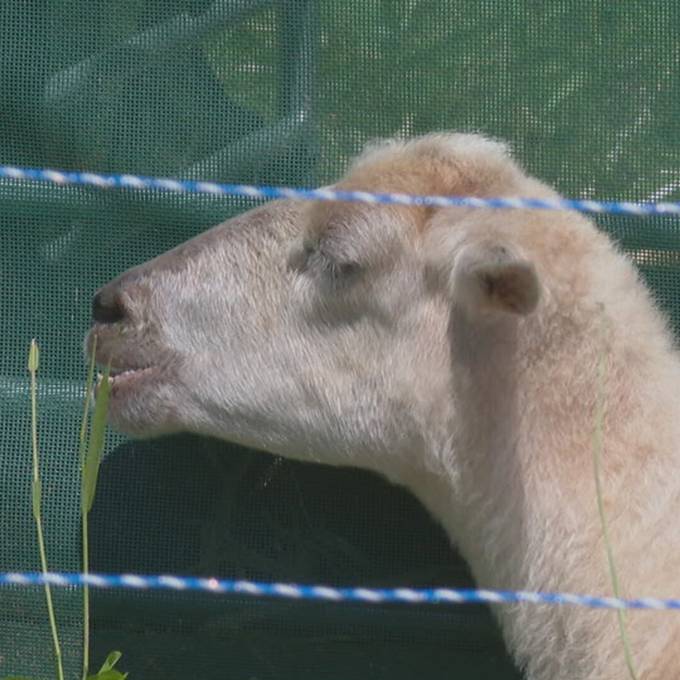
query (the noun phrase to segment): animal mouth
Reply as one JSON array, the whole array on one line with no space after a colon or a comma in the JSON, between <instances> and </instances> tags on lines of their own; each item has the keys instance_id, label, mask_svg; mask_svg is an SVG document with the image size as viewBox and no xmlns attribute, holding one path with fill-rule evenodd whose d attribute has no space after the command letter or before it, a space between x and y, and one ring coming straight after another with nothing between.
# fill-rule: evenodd
<instances>
[{"instance_id":1,"label":"animal mouth","mask_svg":"<svg viewBox=\"0 0 680 680\"><path fill-rule=\"evenodd\" d=\"M141 381L157 376L159 370L157 366L151 366L128 368L116 368L112 367L109 372L109 379L112 395L124 389L132 389L138 386ZM99 367L97 378L97 389L99 389L104 377L104 371L102 367Z\"/></svg>"},{"instance_id":2,"label":"animal mouth","mask_svg":"<svg viewBox=\"0 0 680 680\"><path fill-rule=\"evenodd\" d=\"M160 368L161 363L166 363L160 355L150 357L140 356L138 349L134 347L135 341L129 338L123 338L124 333L120 329L114 330L95 324L86 338L85 347L86 356L94 351L97 370L96 390L100 388L107 365L112 397L118 391L136 388L152 378L159 377L162 372ZM147 360L152 357L152 361Z\"/></svg>"},{"instance_id":3,"label":"animal mouth","mask_svg":"<svg viewBox=\"0 0 680 680\"><path fill-rule=\"evenodd\" d=\"M177 412L172 400L182 362L176 353L158 341L153 330L146 329L144 333L125 327L114 327L110 325L94 324L85 339L85 355L91 359L93 354L96 368L96 378L93 391L94 400L101 398L103 379L108 366L109 385L107 409L107 421L114 429L132 436L146 436L173 431L177 418Z\"/></svg>"}]
</instances>

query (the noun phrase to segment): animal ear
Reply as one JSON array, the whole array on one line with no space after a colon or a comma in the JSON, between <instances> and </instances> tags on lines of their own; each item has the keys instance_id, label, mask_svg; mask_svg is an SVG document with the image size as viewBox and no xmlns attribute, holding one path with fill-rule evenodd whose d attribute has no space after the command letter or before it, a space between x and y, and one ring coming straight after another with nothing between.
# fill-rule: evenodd
<instances>
[{"instance_id":1,"label":"animal ear","mask_svg":"<svg viewBox=\"0 0 680 680\"><path fill-rule=\"evenodd\" d=\"M456 255L449 281L450 291L455 301L474 314L500 312L504 312L523 316L532 312L537 306L540 296L540 284L533 264L504 245L490 243L464 245Z\"/></svg>"}]
</instances>

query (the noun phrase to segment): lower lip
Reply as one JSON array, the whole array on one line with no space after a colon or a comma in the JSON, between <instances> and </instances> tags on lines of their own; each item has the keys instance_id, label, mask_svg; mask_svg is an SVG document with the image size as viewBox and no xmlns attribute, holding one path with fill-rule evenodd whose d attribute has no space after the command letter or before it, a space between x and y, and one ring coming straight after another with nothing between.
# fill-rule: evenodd
<instances>
[{"instance_id":1,"label":"lower lip","mask_svg":"<svg viewBox=\"0 0 680 680\"><path fill-rule=\"evenodd\" d=\"M109 376L109 380L112 394L113 392L123 388L142 378L151 374L154 367L148 367L141 369L135 369L126 371ZM99 388L103 379L103 375L100 373L97 383L96 388Z\"/></svg>"}]
</instances>

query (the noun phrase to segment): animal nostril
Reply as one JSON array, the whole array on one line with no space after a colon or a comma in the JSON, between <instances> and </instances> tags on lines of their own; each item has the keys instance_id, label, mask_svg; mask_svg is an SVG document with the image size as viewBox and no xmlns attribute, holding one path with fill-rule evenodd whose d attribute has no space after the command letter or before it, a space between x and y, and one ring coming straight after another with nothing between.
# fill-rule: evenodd
<instances>
[{"instance_id":1,"label":"animal nostril","mask_svg":"<svg viewBox=\"0 0 680 680\"><path fill-rule=\"evenodd\" d=\"M92 317L95 322L104 323L115 323L121 321L125 318L126 314L123 304L119 295L111 292L104 288L94 295L92 307Z\"/></svg>"}]
</instances>

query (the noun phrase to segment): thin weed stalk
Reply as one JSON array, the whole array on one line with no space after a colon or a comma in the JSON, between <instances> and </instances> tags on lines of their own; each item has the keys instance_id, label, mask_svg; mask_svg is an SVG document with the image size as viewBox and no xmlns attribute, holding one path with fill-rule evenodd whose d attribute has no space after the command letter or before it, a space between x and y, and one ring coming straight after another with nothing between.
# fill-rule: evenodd
<instances>
[{"instance_id":1,"label":"thin weed stalk","mask_svg":"<svg viewBox=\"0 0 680 680\"><path fill-rule=\"evenodd\" d=\"M94 379L96 340L95 336L91 359L89 363L79 438L79 453L81 476L81 495L82 493L82 478L87 450L87 438L89 419L89 412ZM83 655L82 680L87 680L89 669L89 655L90 637L89 633L90 623L89 587L86 583L83 588ZM88 513L82 510L83 506L81 501L82 562L82 571L86 576L89 572L89 542Z\"/></svg>"},{"instance_id":2,"label":"thin weed stalk","mask_svg":"<svg viewBox=\"0 0 680 680\"><path fill-rule=\"evenodd\" d=\"M32 339L30 347L28 362L28 368L31 378L31 435L33 462L32 501L33 514L36 524L41 566L43 575L48 574L48 568L42 522L41 505L42 495L39 462L37 426L37 373L39 366L39 350L36 340ZM44 586L50 627L52 635L58 680L64 680L64 675L61 649L50 587L46 582Z\"/></svg>"},{"instance_id":3,"label":"thin weed stalk","mask_svg":"<svg viewBox=\"0 0 680 680\"><path fill-rule=\"evenodd\" d=\"M605 512L601 477L602 455L604 443L604 422L606 407L605 391L606 375L606 358L603 350L599 356L597 379L598 385L593 440L593 462L598 511L606 552L613 593L615 598L620 598L620 590L617 570ZM637 680L637 676L627 633L624 610L618 609L617 614L620 638L622 643L625 661L631 680Z\"/></svg>"}]
</instances>

